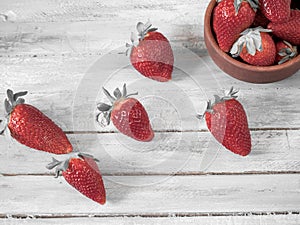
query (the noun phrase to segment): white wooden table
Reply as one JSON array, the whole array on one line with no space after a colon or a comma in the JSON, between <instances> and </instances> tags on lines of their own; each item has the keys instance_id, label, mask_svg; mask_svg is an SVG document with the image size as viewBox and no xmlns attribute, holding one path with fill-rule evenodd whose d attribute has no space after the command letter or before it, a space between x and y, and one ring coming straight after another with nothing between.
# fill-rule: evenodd
<instances>
[{"instance_id":1,"label":"white wooden table","mask_svg":"<svg viewBox=\"0 0 300 225\"><path fill-rule=\"evenodd\" d=\"M6 88L11 88L15 91L28 90L27 102L36 106L60 125L70 138L76 149L93 154L100 160L99 166L104 178L107 191L107 205L101 206L82 196L65 182L63 178L53 179L53 171L47 171L45 165L51 161L52 155L32 150L4 137L0 137L0 224L65 224L209 224L228 225L242 224L259 225L300 225L300 100L300 72L285 80L270 84L259 85L242 82L225 75L213 62L207 54L203 40L203 17L208 0L171 1L163 2L157 0L141 1L51 0L0 0L0 14L12 9L17 15L16 22L0 22L0 99L4 100ZM253 145L252 153L244 158L232 154L221 147L212 139L204 123L195 118L196 113L203 112L206 100L216 93L221 94L232 86L240 90L240 100L247 110ZM163 84L145 79L132 69L125 57L118 53L135 28L135 23L149 19L168 37L174 47L176 57L173 81ZM104 85L110 90L127 82L131 91L139 91L138 97L148 110L157 138L151 143L143 144L135 142L119 134L112 125L104 129L95 124L95 104L103 98L100 87ZM2 116L5 111L1 105Z\"/></svg>"}]
</instances>

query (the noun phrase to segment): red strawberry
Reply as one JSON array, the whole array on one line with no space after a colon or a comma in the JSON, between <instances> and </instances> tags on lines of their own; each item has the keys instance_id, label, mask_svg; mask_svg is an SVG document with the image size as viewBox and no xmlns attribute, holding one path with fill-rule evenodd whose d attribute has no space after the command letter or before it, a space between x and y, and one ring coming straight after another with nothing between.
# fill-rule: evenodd
<instances>
[{"instance_id":1,"label":"red strawberry","mask_svg":"<svg viewBox=\"0 0 300 225\"><path fill-rule=\"evenodd\" d=\"M106 122L109 124L111 119L117 129L122 133L126 135L139 141L147 142L152 140L154 136L154 132L153 131L146 111L142 104L135 98L129 98L129 96L138 94L127 94L126 84L124 84L122 93L117 87L114 92L115 97L111 96L107 90L103 88L105 94L111 102L113 106L102 103L98 104L98 109L100 112L97 117L99 123L103 124L103 121L100 121L100 116L103 115Z\"/></svg>"},{"instance_id":2,"label":"red strawberry","mask_svg":"<svg viewBox=\"0 0 300 225\"><path fill-rule=\"evenodd\" d=\"M290 16L290 14L291 0L259 0L260 6L260 8L263 14L271 21L275 23L279 23L284 22L289 20Z\"/></svg>"},{"instance_id":3,"label":"red strawberry","mask_svg":"<svg viewBox=\"0 0 300 225\"><path fill-rule=\"evenodd\" d=\"M245 1L233 0L222 0L215 8L213 14L213 28L220 48L225 52L229 52L233 44L238 38L241 32L247 28L251 26L254 21L255 17L255 13L257 6L257 0L249 0Z\"/></svg>"},{"instance_id":4,"label":"red strawberry","mask_svg":"<svg viewBox=\"0 0 300 225\"><path fill-rule=\"evenodd\" d=\"M106 194L101 174L98 167L96 163L96 159L89 155L81 153L77 153L76 156L72 157L64 162L58 161L55 159L53 159L53 162L47 165L47 169L51 169L57 166L56 170L57 178L61 171L62 175L68 183L84 195L96 202L101 204L105 204L106 200Z\"/></svg>"},{"instance_id":5,"label":"red strawberry","mask_svg":"<svg viewBox=\"0 0 300 225\"><path fill-rule=\"evenodd\" d=\"M300 9L297 9L293 10L292 8L291 13L291 17L299 17L300 15ZM299 1L299 3L300 3L300 2Z\"/></svg>"},{"instance_id":6,"label":"red strawberry","mask_svg":"<svg viewBox=\"0 0 300 225\"><path fill-rule=\"evenodd\" d=\"M276 43L276 49L277 53L276 58L276 63L281 64L297 56L298 52L297 51L297 46L293 46L288 42L284 41L280 41Z\"/></svg>"},{"instance_id":7,"label":"red strawberry","mask_svg":"<svg viewBox=\"0 0 300 225\"><path fill-rule=\"evenodd\" d=\"M291 10L291 15L290 19L286 22L280 23L272 23L274 22L269 23L268 28L272 30L273 34L280 38L289 42L294 45L300 45L300 28L299 30L300 22L300 15L299 10Z\"/></svg>"},{"instance_id":8,"label":"red strawberry","mask_svg":"<svg viewBox=\"0 0 300 225\"><path fill-rule=\"evenodd\" d=\"M172 71L173 71L174 58L173 54L172 49L168 40L164 35L159 32L156 32L157 28L151 28L152 25L149 22L145 24L140 22L137 24L137 28L139 35L139 42L137 46L134 46L134 40L133 33L131 39L132 45L126 44L127 47L130 47L126 53L128 54L130 49L130 60L134 68L144 76L161 82L165 82L171 80Z\"/></svg>"},{"instance_id":9,"label":"red strawberry","mask_svg":"<svg viewBox=\"0 0 300 225\"><path fill-rule=\"evenodd\" d=\"M226 148L236 154L243 156L245 156L249 154L251 150L251 138L247 120L246 112L240 102L236 100L237 96L235 96L237 92L232 88L227 96L220 98L219 96L215 96L215 101L213 104L209 100L204 116L198 116L199 119L205 117L206 123L209 130L216 139L219 142Z\"/></svg>"},{"instance_id":10,"label":"red strawberry","mask_svg":"<svg viewBox=\"0 0 300 225\"><path fill-rule=\"evenodd\" d=\"M240 56L244 61L252 65L261 66L266 66L274 64L275 59L276 55L276 49L275 44L271 36L265 32L270 32L270 30L267 30L260 27L255 28L250 28L245 30L242 35L233 46L230 52L234 57Z\"/></svg>"},{"instance_id":11,"label":"red strawberry","mask_svg":"<svg viewBox=\"0 0 300 225\"><path fill-rule=\"evenodd\" d=\"M8 114L8 122L7 126L9 129L11 136L19 142L31 148L48 152L56 154L65 154L70 152L73 150L72 146L64 132L49 118L36 108L32 105L26 104L24 99L19 97L26 95L28 92L20 92L15 94L10 90L8 88L7 93L8 98L5 101L5 107Z\"/></svg>"}]
</instances>

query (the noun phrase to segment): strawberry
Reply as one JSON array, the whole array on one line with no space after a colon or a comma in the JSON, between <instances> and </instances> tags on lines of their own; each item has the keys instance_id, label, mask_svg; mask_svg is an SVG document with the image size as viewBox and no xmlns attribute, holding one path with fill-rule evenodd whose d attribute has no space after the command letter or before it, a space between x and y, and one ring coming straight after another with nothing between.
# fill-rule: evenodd
<instances>
[{"instance_id":1,"label":"strawberry","mask_svg":"<svg viewBox=\"0 0 300 225\"><path fill-rule=\"evenodd\" d=\"M71 152L73 148L67 137L63 131L53 121L32 105L26 104L24 99L19 97L26 95L28 92L24 92L14 93L8 89L7 94L8 98L5 101L5 106L7 114L8 119L7 126L9 129L11 136L19 142L31 148L56 154L65 154Z\"/></svg>"},{"instance_id":2,"label":"strawberry","mask_svg":"<svg viewBox=\"0 0 300 225\"><path fill-rule=\"evenodd\" d=\"M278 37L289 42L294 45L300 45L300 31L299 27L300 23L300 15L299 10L291 10L291 15L290 19L286 22L280 23L274 23L272 22L268 24L268 29L272 30L273 34Z\"/></svg>"},{"instance_id":3,"label":"strawberry","mask_svg":"<svg viewBox=\"0 0 300 225\"><path fill-rule=\"evenodd\" d=\"M275 63L281 64L297 56L298 52L297 51L297 46L292 46L289 42L285 41L280 41L276 43L276 49L277 53L275 61L277 62Z\"/></svg>"},{"instance_id":4,"label":"strawberry","mask_svg":"<svg viewBox=\"0 0 300 225\"><path fill-rule=\"evenodd\" d=\"M275 0L277 1L271 0L259 0L260 8L263 14L271 21L275 23L279 23L288 21L289 20L290 14L291 0Z\"/></svg>"},{"instance_id":5,"label":"strawberry","mask_svg":"<svg viewBox=\"0 0 300 225\"><path fill-rule=\"evenodd\" d=\"M108 98L111 101L112 105L110 105L103 103L99 103L97 108L100 112L97 117L97 121L102 125L105 121L108 125L111 119L117 129L122 133L136 140L141 141L147 142L152 140L154 136L154 133L150 124L147 112L141 103L137 99L133 98L129 98L129 96L138 94L137 93L131 94L127 94L126 84L124 84L122 93L117 87L114 91L114 96L116 97L111 96L109 92L104 88L103 89L104 93ZM104 117L102 121L100 118L100 116Z\"/></svg>"},{"instance_id":6,"label":"strawberry","mask_svg":"<svg viewBox=\"0 0 300 225\"><path fill-rule=\"evenodd\" d=\"M249 154L251 150L251 138L247 120L246 112L240 102L236 100L237 96L235 95L238 93L231 88L230 92L224 97L220 98L219 96L215 95L215 102L208 101L207 108L204 114L196 116L201 119L204 117L208 128L211 133L216 139L220 143L226 148L236 154L243 156L245 156Z\"/></svg>"},{"instance_id":7,"label":"strawberry","mask_svg":"<svg viewBox=\"0 0 300 225\"><path fill-rule=\"evenodd\" d=\"M156 32L157 28L152 28L150 22L144 24L140 22L137 25L137 29L139 37L139 42L137 46L134 45L134 37L132 32L131 39L132 44L126 43L126 47L129 48L126 53L128 55L130 51L130 59L131 63L136 70L144 76L157 81L164 82L171 80L172 73L173 69L174 59L172 49L168 40L164 35L159 32Z\"/></svg>"},{"instance_id":8,"label":"strawberry","mask_svg":"<svg viewBox=\"0 0 300 225\"><path fill-rule=\"evenodd\" d=\"M292 9L291 12L291 17L299 17L300 15L300 9Z\"/></svg>"},{"instance_id":9,"label":"strawberry","mask_svg":"<svg viewBox=\"0 0 300 225\"><path fill-rule=\"evenodd\" d=\"M47 169L52 169L56 166L56 178L61 174L67 182L81 193L92 200L101 204L105 204L106 200L106 194L105 189L101 175L98 167L96 163L97 160L90 155L82 153L76 153L75 156L70 157L69 159L63 162L57 160L53 158L53 162L47 165Z\"/></svg>"},{"instance_id":10,"label":"strawberry","mask_svg":"<svg viewBox=\"0 0 300 225\"><path fill-rule=\"evenodd\" d=\"M241 0L222 0L215 8L213 14L213 29L216 35L217 41L221 49L225 52L229 52L233 44L238 38L241 32L247 28L251 26L254 21L257 7L258 0L249 0L245 1Z\"/></svg>"},{"instance_id":11,"label":"strawberry","mask_svg":"<svg viewBox=\"0 0 300 225\"><path fill-rule=\"evenodd\" d=\"M276 49L275 44L271 36L265 32L270 32L270 30L264 29L260 27L255 28L250 28L241 33L242 35L234 44L230 52L234 57L240 56L244 61L252 65L259 66L266 66L274 64L275 59L276 55Z\"/></svg>"}]
</instances>

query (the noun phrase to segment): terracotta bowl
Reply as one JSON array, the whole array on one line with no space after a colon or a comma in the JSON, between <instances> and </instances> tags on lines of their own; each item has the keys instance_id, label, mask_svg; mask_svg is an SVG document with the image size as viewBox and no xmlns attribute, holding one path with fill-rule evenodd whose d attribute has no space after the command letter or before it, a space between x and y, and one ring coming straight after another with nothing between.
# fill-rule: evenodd
<instances>
[{"instance_id":1,"label":"terracotta bowl","mask_svg":"<svg viewBox=\"0 0 300 225\"><path fill-rule=\"evenodd\" d=\"M233 77L243 81L254 83L269 83L281 80L286 78L292 75L297 72L300 68L300 55L287 62L280 65L266 66L254 66L238 61L222 51L219 47L212 31L212 18L213 10L216 5L216 0L212 0L207 8L205 15L204 26L204 38L207 49L209 54L218 67L226 73Z\"/></svg>"}]
</instances>

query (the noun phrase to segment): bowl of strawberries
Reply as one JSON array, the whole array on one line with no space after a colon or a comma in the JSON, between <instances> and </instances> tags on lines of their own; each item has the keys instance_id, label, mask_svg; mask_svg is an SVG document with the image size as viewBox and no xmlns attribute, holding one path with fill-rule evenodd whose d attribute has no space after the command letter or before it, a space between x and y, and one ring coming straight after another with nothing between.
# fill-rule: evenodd
<instances>
[{"instance_id":1,"label":"bowl of strawberries","mask_svg":"<svg viewBox=\"0 0 300 225\"><path fill-rule=\"evenodd\" d=\"M243 81L254 83L266 83L275 82L286 78L297 72L300 68L300 56L298 53L300 50L300 2L296 0L212 0L208 6L205 14L204 29L204 37L206 46L209 54L215 63L226 73L233 77Z\"/></svg>"}]
</instances>

